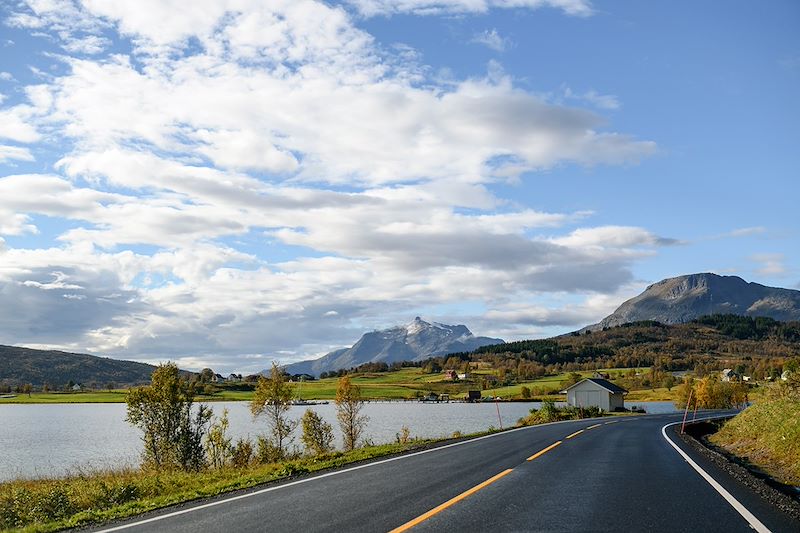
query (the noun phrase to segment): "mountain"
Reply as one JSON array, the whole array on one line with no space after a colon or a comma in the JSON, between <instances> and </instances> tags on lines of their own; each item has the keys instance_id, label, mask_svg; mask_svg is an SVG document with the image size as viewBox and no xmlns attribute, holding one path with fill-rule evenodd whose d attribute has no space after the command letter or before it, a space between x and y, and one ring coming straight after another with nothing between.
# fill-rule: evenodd
<instances>
[{"instance_id":1,"label":"mountain","mask_svg":"<svg viewBox=\"0 0 800 533\"><path fill-rule=\"evenodd\" d=\"M632 322L652 320L665 324L676 324L688 322L704 315L725 314L752 316L763 316L782 321L800 320L800 291L766 286L746 281L736 276L722 276L710 273L700 273L666 279L651 285L641 294L625 302L613 313L597 324L583 328L593 330L616 326Z\"/></svg>"},{"instance_id":2,"label":"mountain","mask_svg":"<svg viewBox=\"0 0 800 533\"><path fill-rule=\"evenodd\" d=\"M485 345L503 343L502 339L483 337L475 337L465 325L447 325L433 322L429 323L417 316L410 324L366 333L351 347L333 351L318 359L299 362L287 366L286 371L291 374L303 374L318 375L322 372L354 367L369 362L386 362L422 360L431 356L460 352L468 352Z\"/></svg>"},{"instance_id":3,"label":"mountain","mask_svg":"<svg viewBox=\"0 0 800 533\"><path fill-rule=\"evenodd\" d=\"M61 388L70 381L85 385L96 383L100 388L111 382L118 386L149 383L154 366L142 363L112 359L84 354L80 354L57 351L47 351L18 347L0 345L0 384L11 385L30 383L38 388L47 382L52 388Z\"/></svg>"}]
</instances>

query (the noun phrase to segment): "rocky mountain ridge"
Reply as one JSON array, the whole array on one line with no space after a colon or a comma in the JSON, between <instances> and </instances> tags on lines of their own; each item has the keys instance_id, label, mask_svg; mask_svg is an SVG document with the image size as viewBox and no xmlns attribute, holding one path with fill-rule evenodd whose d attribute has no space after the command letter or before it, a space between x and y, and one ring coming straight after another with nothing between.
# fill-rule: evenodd
<instances>
[{"instance_id":1,"label":"rocky mountain ridge","mask_svg":"<svg viewBox=\"0 0 800 533\"><path fill-rule=\"evenodd\" d=\"M353 346L333 351L318 359L298 362L287 366L286 371L291 374L300 374L304 373L317 376L323 372L353 367L369 362L417 361L433 356L459 352L468 352L485 345L503 343L502 339L475 336L465 325L449 325L433 322L427 322L417 317L410 323L364 334Z\"/></svg>"},{"instance_id":2,"label":"rocky mountain ridge","mask_svg":"<svg viewBox=\"0 0 800 533\"><path fill-rule=\"evenodd\" d=\"M626 301L611 314L598 323L586 327L581 331L601 329L639 321L652 320L667 324L681 324L705 315L722 314L731 314L749 316L763 316L782 321L800 321L800 290L770 287L744 280L737 276L722 276L711 273L697 273L662 280L649 286L639 295Z\"/></svg>"}]
</instances>

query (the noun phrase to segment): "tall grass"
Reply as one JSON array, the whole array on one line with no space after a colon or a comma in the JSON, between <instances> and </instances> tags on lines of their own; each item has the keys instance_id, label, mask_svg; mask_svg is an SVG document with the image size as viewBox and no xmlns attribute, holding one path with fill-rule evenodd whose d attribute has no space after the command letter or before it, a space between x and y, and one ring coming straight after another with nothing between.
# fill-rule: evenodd
<instances>
[{"instance_id":1,"label":"tall grass","mask_svg":"<svg viewBox=\"0 0 800 533\"><path fill-rule=\"evenodd\" d=\"M243 468L228 467L192 473L177 471L147 472L136 469L87 471L67 478L13 481L0 484L0 530L18 530L36 532L51 531L129 516L168 505L214 495L283 478L404 451L431 441L417 441L359 448L346 453L340 452L269 464L249 464Z\"/></svg>"},{"instance_id":2,"label":"tall grass","mask_svg":"<svg viewBox=\"0 0 800 533\"><path fill-rule=\"evenodd\" d=\"M745 458L778 480L791 485L800 486L800 397L784 397L780 398L766 398L749 407L723 426L719 432L710 438L713 443L724 448L733 454Z\"/></svg>"}]
</instances>

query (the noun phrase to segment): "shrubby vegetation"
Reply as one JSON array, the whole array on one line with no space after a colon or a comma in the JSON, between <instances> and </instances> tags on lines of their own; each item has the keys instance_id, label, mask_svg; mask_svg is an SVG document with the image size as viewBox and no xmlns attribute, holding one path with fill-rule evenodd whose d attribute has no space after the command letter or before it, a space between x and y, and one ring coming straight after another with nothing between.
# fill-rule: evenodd
<instances>
[{"instance_id":1,"label":"shrubby vegetation","mask_svg":"<svg viewBox=\"0 0 800 533\"><path fill-rule=\"evenodd\" d=\"M547 400L543 402L539 409L531 409L530 414L520 419L517 424L527 426L566 420L577 420L587 418L592 418L602 416L600 409L594 406L588 407L581 407L567 406L559 407L552 401Z\"/></svg>"},{"instance_id":2,"label":"shrubby vegetation","mask_svg":"<svg viewBox=\"0 0 800 533\"><path fill-rule=\"evenodd\" d=\"M289 419L288 415L293 397L293 388L288 384L286 376L274 361L269 378L260 377L253 397L250 403L250 409L254 417L262 416L266 418L270 434L269 441L270 447L274 449L275 457L278 461L286 456L288 445L291 441L293 432L299 421Z\"/></svg>"},{"instance_id":3,"label":"shrubby vegetation","mask_svg":"<svg viewBox=\"0 0 800 533\"><path fill-rule=\"evenodd\" d=\"M688 405L690 409L714 409L743 408L748 404L748 384L740 382L722 382L716 374L699 379L688 378L678 389L678 395L674 403L677 408L684 409Z\"/></svg>"},{"instance_id":4,"label":"shrubby vegetation","mask_svg":"<svg viewBox=\"0 0 800 533\"><path fill-rule=\"evenodd\" d=\"M713 443L724 448L731 453L746 459L779 480L789 485L800 486L800 406L800 370L793 370L785 380L769 385L766 396L726 423L720 431L710 438Z\"/></svg>"},{"instance_id":5,"label":"shrubby vegetation","mask_svg":"<svg viewBox=\"0 0 800 533\"><path fill-rule=\"evenodd\" d=\"M181 378L178 368L173 363L160 366L152 373L152 385L131 389L127 398L127 421L142 430L144 448L142 458L142 465L144 469L161 470L179 469L186 470L199 470L205 466L205 452L203 446L203 440L212 411L203 404L194 409L195 386Z\"/></svg>"}]
</instances>

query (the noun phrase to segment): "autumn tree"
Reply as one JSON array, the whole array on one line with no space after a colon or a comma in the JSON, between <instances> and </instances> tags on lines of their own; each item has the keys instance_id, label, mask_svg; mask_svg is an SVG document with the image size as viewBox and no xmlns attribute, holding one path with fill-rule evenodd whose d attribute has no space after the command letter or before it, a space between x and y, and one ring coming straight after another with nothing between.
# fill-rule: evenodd
<instances>
[{"instance_id":1,"label":"autumn tree","mask_svg":"<svg viewBox=\"0 0 800 533\"><path fill-rule=\"evenodd\" d=\"M356 448L368 420L367 416L361 414L364 404L359 387L353 384L348 376L344 376L339 379L337 388L335 401L337 412L337 416L343 435L344 450L348 451Z\"/></svg>"},{"instance_id":2,"label":"autumn tree","mask_svg":"<svg viewBox=\"0 0 800 533\"><path fill-rule=\"evenodd\" d=\"M301 439L306 448L315 454L319 455L324 454L332 450L333 436L332 426L323 419L314 411L307 409L301 420L302 426L302 435Z\"/></svg>"},{"instance_id":3,"label":"autumn tree","mask_svg":"<svg viewBox=\"0 0 800 533\"><path fill-rule=\"evenodd\" d=\"M273 362L269 378L260 376L250 406L251 412L255 419L261 416L266 418L270 433L269 441L275 449L278 459L282 459L286 454L286 448L291 441L291 435L299 422L288 417L293 397L293 390L285 375L277 363Z\"/></svg>"},{"instance_id":4,"label":"autumn tree","mask_svg":"<svg viewBox=\"0 0 800 533\"><path fill-rule=\"evenodd\" d=\"M226 434L229 427L228 409L224 409L221 417L214 420L210 427L205 439L205 449L207 453L210 464L213 468L220 468L224 467L232 456L232 439Z\"/></svg>"},{"instance_id":5,"label":"autumn tree","mask_svg":"<svg viewBox=\"0 0 800 533\"><path fill-rule=\"evenodd\" d=\"M126 421L142 430L144 447L142 454L144 469L172 469L197 470L203 467L205 463L202 441L213 411L205 405L194 406L195 391L193 386L182 379L176 365L169 363L157 367L151 378L151 385L129 390L126 398L127 408Z\"/></svg>"}]
</instances>

